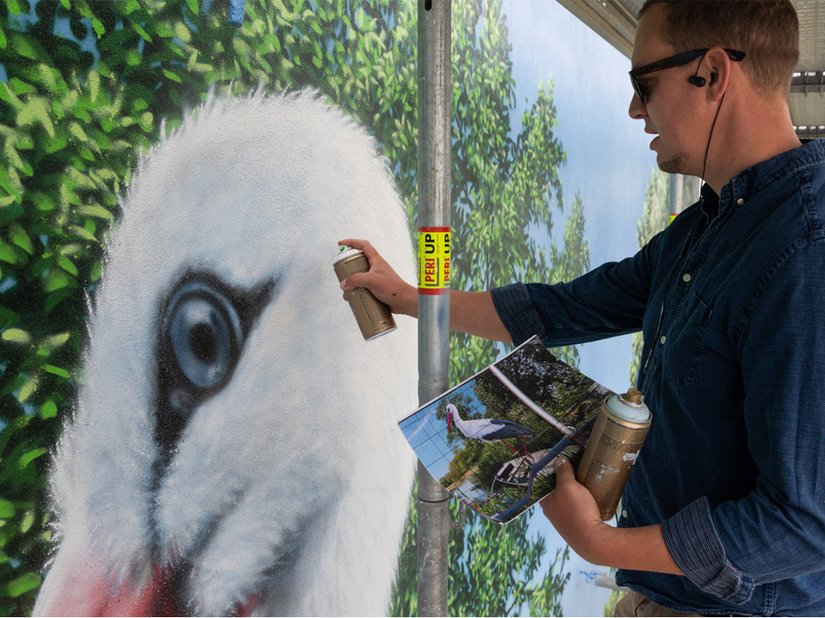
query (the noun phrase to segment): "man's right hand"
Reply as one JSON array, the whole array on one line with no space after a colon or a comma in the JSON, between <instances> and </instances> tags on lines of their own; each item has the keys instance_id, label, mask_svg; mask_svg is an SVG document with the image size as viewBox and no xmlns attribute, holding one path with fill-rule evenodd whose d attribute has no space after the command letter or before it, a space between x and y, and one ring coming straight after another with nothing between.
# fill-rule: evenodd
<instances>
[{"instance_id":1,"label":"man's right hand","mask_svg":"<svg viewBox=\"0 0 825 618\"><path fill-rule=\"evenodd\" d=\"M405 282L381 256L367 240L349 238L338 241L339 245L343 245L362 250L369 262L371 268L366 272L352 274L340 284L344 294L344 299L348 300L354 289L361 287L368 289L377 298L389 306L392 312L418 317L418 292L417 288ZM450 329L498 341L511 342L511 336L499 317L494 305L491 294L487 291L477 292L450 290Z\"/></svg>"},{"instance_id":2,"label":"man's right hand","mask_svg":"<svg viewBox=\"0 0 825 618\"><path fill-rule=\"evenodd\" d=\"M344 298L348 299L354 289L361 287L366 288L377 298L389 306L392 312L417 317L418 309L418 296L417 289L403 280L368 241L361 239L339 239L338 244L362 250L369 263L371 268L366 272L352 274L339 285L344 292Z\"/></svg>"}]
</instances>

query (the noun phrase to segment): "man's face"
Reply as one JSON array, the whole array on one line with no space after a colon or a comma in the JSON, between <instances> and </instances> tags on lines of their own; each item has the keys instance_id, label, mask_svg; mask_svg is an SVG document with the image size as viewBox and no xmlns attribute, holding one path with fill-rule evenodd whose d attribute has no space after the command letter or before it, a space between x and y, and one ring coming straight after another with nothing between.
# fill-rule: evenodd
<instances>
[{"instance_id":1,"label":"man's face","mask_svg":"<svg viewBox=\"0 0 825 618\"><path fill-rule=\"evenodd\" d=\"M634 93L628 112L632 118L644 120L644 132L656 135L649 147L656 152L658 165L664 172L700 175L707 136L704 130L697 131L697 127L705 127L705 122L697 115L702 109L704 89L688 84L688 77L695 72L701 60L697 59L684 65L650 73L639 77L647 94L645 103ZM677 50L663 40L666 9L661 5L652 5L641 17L637 31L631 61L634 69L669 57L684 50Z\"/></svg>"}]
</instances>

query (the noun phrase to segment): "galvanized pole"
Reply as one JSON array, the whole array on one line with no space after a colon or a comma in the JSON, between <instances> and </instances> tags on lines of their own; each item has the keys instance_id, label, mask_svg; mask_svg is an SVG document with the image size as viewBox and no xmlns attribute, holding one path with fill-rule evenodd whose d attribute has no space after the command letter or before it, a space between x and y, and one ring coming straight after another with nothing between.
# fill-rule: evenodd
<instances>
[{"instance_id":1,"label":"galvanized pole","mask_svg":"<svg viewBox=\"0 0 825 618\"><path fill-rule=\"evenodd\" d=\"M681 174L675 173L670 175L669 180L669 215L673 216L679 214L683 209L684 178Z\"/></svg>"},{"instance_id":2,"label":"galvanized pole","mask_svg":"<svg viewBox=\"0 0 825 618\"><path fill-rule=\"evenodd\" d=\"M449 347L449 314L451 177L451 87L450 0L418 0L418 216L419 294L418 298L419 400L423 405L448 389ZM417 551L418 565L418 616L447 616L448 533L451 528L448 507L448 494L419 463Z\"/></svg>"}]
</instances>

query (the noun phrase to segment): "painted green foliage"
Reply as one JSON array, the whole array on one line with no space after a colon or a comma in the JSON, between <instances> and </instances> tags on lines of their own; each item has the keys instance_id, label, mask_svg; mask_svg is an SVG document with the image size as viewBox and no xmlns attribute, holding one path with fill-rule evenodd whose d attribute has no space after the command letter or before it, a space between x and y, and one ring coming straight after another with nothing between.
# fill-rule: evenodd
<instances>
[{"instance_id":1,"label":"painted green foliage","mask_svg":"<svg viewBox=\"0 0 825 618\"><path fill-rule=\"evenodd\" d=\"M450 534L449 549L450 559L448 581L448 614L452 616L505 616L509 615L562 616L561 595L571 575L564 567L570 551L566 546L557 552L546 565L547 543L540 535L528 536L528 518L525 514L504 527L489 523L466 509L458 501L451 501L450 512L455 525ZM392 616L418 616L416 594L417 584L415 544L417 521L415 499L411 499L408 524L405 530L397 584L388 614Z\"/></svg>"},{"instance_id":2,"label":"painted green foliage","mask_svg":"<svg viewBox=\"0 0 825 618\"><path fill-rule=\"evenodd\" d=\"M550 283L571 278L586 271L589 265L589 252L583 236L584 224L582 201L576 196L568 221L562 250L546 241L552 231L554 206L560 213L564 205L562 187L557 169L566 162L566 154L553 132L557 119L552 97L552 85L540 85L537 98L520 119L522 130L515 138L510 135L510 114L516 103L506 24L501 18L499 0L486 3L455 3L453 10L453 65L460 78L453 78L454 138L452 175L454 247L452 288L473 290L486 289L516 280L536 280ZM463 379L494 359L498 350L496 344L456 334L451 342L452 382ZM559 353L566 360L575 362L576 352L571 349Z\"/></svg>"},{"instance_id":3,"label":"painted green foliage","mask_svg":"<svg viewBox=\"0 0 825 618\"><path fill-rule=\"evenodd\" d=\"M118 199L128 188L139 154L179 125L182 115L214 94L313 88L349 112L372 132L390 163L411 220L415 209L416 125L416 3L405 0L247 0L241 27L226 25L227 2L217 2L208 10L197 0L7 0L0 12L0 457L0 614L29 614L52 539L45 502L48 456L83 380L81 363L86 319L101 274L104 243L119 215ZM552 130L556 121L551 87L545 86L521 120L522 130L513 138L509 130L514 91L506 29L499 0L453 2L454 74L453 111L454 287L481 288L523 278L551 281L568 278L588 267L581 199L574 199L561 248L548 246L552 205L560 212L564 206L558 170L565 155ZM452 564L451 612L477 615L511 613L530 598L536 613L558 613L557 600L565 578L552 568L539 584L528 585L545 550L542 539L527 540L518 525L490 531L471 519L451 540ZM453 380L491 361L498 350L484 341L453 338ZM394 608L413 612L415 583L407 560L403 562Z\"/></svg>"},{"instance_id":4,"label":"painted green foliage","mask_svg":"<svg viewBox=\"0 0 825 618\"><path fill-rule=\"evenodd\" d=\"M557 171L566 161L564 150L552 131L557 121L550 85L541 86L536 100L521 118L521 132L513 138L510 132L510 115L515 106L515 92L506 23L501 17L501 1L477 2L452 3L453 109L452 195L453 201L453 289L487 289L519 279L552 282L571 279L589 269L589 250L584 235L584 205L577 194L566 219L562 248L548 241L552 228L554 210L561 214L564 206L562 187ZM562 568L569 551L566 547L543 572L538 558L546 552L543 538L529 539L526 534L527 515L502 528L466 511L466 524L457 526L450 539L449 608L450 615L510 615L514 613L537 615L561 615L560 595L569 576ZM456 333L451 336L450 383L457 383L493 361L502 349L495 343ZM400 565L399 586L390 611L392 615L416 615L415 513L412 508ZM575 365L577 358L575 348L556 350L557 356Z\"/></svg>"},{"instance_id":5,"label":"painted green foliage","mask_svg":"<svg viewBox=\"0 0 825 618\"><path fill-rule=\"evenodd\" d=\"M653 237L667 226L669 218L668 206L669 190L669 175L658 170L652 170L647 182L642 215L637 222L637 237L640 248L645 246ZM635 384L641 367L641 358L643 347L643 339L641 331L633 334L632 343L632 356L629 371L630 384Z\"/></svg>"}]
</instances>

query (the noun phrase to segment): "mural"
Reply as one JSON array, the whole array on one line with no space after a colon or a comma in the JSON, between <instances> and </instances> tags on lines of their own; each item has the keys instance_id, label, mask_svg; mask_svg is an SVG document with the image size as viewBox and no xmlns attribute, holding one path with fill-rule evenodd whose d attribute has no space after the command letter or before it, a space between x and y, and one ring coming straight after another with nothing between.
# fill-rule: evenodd
<instances>
[{"instance_id":1,"label":"mural","mask_svg":"<svg viewBox=\"0 0 825 618\"><path fill-rule=\"evenodd\" d=\"M414 468L412 458L397 430L394 412L415 405L416 326L408 322L396 333L365 345L331 273L336 239L347 231L377 239L409 277L413 272L407 223L385 168L376 159L369 140L340 115L308 95L274 99L259 97L211 102L142 160L123 206L123 215L107 249L105 273L89 319L89 344L76 414L64 432L51 473L56 501L59 546L34 610L48 615L247 615L253 611L266 615L381 614L387 606Z\"/></svg>"},{"instance_id":2,"label":"mural","mask_svg":"<svg viewBox=\"0 0 825 618\"><path fill-rule=\"evenodd\" d=\"M396 332L365 344L331 271L339 237L367 237L412 280L412 231L416 229L416 2L402 0L8 0L0 9L0 497L0 613L235 614L416 615L415 512L408 509L414 467L394 421L416 407L415 323L402 319ZM590 266L583 197L563 192L561 168L567 163L548 70L525 91L516 88L506 6L501 0L452 1L453 113L453 287L482 289L520 278L549 281L573 278ZM449 610L452 615L563 614L561 597L570 579L568 548L553 546L524 517L501 529L452 505L457 526L451 535ZM451 382L456 383L497 358L501 346L456 334L451 341ZM555 350L575 365L577 349Z\"/></svg>"}]
</instances>

